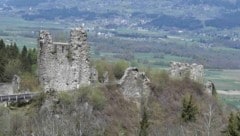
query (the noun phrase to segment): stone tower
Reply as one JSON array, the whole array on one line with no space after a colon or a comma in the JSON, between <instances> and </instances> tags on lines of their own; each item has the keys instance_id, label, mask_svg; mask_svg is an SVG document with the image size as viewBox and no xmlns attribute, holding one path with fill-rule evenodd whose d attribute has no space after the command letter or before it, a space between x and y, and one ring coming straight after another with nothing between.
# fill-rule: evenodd
<instances>
[{"instance_id":1,"label":"stone tower","mask_svg":"<svg viewBox=\"0 0 240 136\"><path fill-rule=\"evenodd\" d=\"M47 31L40 31L39 37L38 50L38 72L39 80L44 90L47 91L53 90L58 91L62 91L78 89L82 85L90 84L91 70L89 64L89 47L87 43L87 35L86 31L81 28L76 28L71 30L70 35L70 42L68 43L53 42L51 34Z\"/></svg>"}]
</instances>

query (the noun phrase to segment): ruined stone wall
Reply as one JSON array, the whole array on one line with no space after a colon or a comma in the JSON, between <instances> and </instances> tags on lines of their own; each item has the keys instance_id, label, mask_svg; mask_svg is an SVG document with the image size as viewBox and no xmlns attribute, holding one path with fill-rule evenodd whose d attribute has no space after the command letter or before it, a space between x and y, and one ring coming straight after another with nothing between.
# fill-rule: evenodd
<instances>
[{"instance_id":1,"label":"ruined stone wall","mask_svg":"<svg viewBox=\"0 0 240 136\"><path fill-rule=\"evenodd\" d=\"M51 34L47 31L40 31L38 49L39 54L38 55L38 72L39 80L42 86L45 91L54 90L58 91L71 90L78 89L81 85L90 83L90 74L89 57L88 55L89 51L89 47L87 43L87 35L85 31L81 28L77 28L70 31L70 43L61 43L53 42Z\"/></svg>"},{"instance_id":2,"label":"ruined stone wall","mask_svg":"<svg viewBox=\"0 0 240 136\"><path fill-rule=\"evenodd\" d=\"M130 67L126 69L124 74L122 78L121 79L118 84L119 84L125 98L134 100L135 102L139 103L143 102L146 103L148 97L150 92L150 88L149 85L150 81L147 77L144 72L139 72L139 70L135 67Z\"/></svg>"},{"instance_id":3,"label":"ruined stone wall","mask_svg":"<svg viewBox=\"0 0 240 136\"><path fill-rule=\"evenodd\" d=\"M171 68L169 70L171 77L177 78L181 78L188 77L193 80L197 82L203 83L204 77L204 69L203 65L191 64L191 65L187 63L175 62L171 62Z\"/></svg>"}]
</instances>

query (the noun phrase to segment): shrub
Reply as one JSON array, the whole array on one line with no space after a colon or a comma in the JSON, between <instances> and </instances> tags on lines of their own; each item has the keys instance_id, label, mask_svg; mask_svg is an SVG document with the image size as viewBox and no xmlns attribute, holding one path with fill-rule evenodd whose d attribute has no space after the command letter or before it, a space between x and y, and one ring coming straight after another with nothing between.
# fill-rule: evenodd
<instances>
[{"instance_id":1,"label":"shrub","mask_svg":"<svg viewBox=\"0 0 240 136\"><path fill-rule=\"evenodd\" d=\"M121 79L124 74L125 71L129 66L128 62L121 60L123 61L119 61L113 64L113 71L114 75L116 78L117 79Z\"/></svg>"},{"instance_id":2,"label":"shrub","mask_svg":"<svg viewBox=\"0 0 240 136\"><path fill-rule=\"evenodd\" d=\"M103 82L104 80L104 76L103 76L105 72L108 72L109 79L112 80L114 79L114 73L113 75L112 65L105 60L103 59L99 60L98 59L95 63L95 66L98 72L98 78L99 82Z\"/></svg>"},{"instance_id":3,"label":"shrub","mask_svg":"<svg viewBox=\"0 0 240 136\"><path fill-rule=\"evenodd\" d=\"M102 110L104 107L106 100L104 93L99 88L87 86L88 87L83 87L79 89L78 94L78 100L80 100L80 102L84 102L86 101L90 102L93 106L94 109L98 110Z\"/></svg>"},{"instance_id":4,"label":"shrub","mask_svg":"<svg viewBox=\"0 0 240 136\"><path fill-rule=\"evenodd\" d=\"M90 96L89 97L89 98L92 103L94 107L94 109L101 110L103 109L106 101L106 99L103 92L100 90L94 90L96 91L92 92Z\"/></svg>"},{"instance_id":5,"label":"shrub","mask_svg":"<svg viewBox=\"0 0 240 136\"><path fill-rule=\"evenodd\" d=\"M240 134L240 113L234 114L235 113L231 113L228 121L228 124L227 129L223 132L228 136L239 136Z\"/></svg>"},{"instance_id":6,"label":"shrub","mask_svg":"<svg viewBox=\"0 0 240 136\"><path fill-rule=\"evenodd\" d=\"M183 106L182 109L181 118L182 118L184 122L195 121L196 119L196 114L198 113L198 109L197 107L193 102L193 100L192 95L188 98L185 97L183 100L183 104L182 102Z\"/></svg>"},{"instance_id":7,"label":"shrub","mask_svg":"<svg viewBox=\"0 0 240 136\"><path fill-rule=\"evenodd\" d=\"M14 75L19 73L19 72L21 68L21 64L20 60L16 59L12 59L14 60L11 60L6 64L4 74L4 80L7 82L11 81Z\"/></svg>"},{"instance_id":8,"label":"shrub","mask_svg":"<svg viewBox=\"0 0 240 136\"><path fill-rule=\"evenodd\" d=\"M43 104L46 98L46 94L43 92L41 93L40 93L34 97L31 101L32 102L31 105L33 108L41 108L41 107Z\"/></svg>"},{"instance_id":9,"label":"shrub","mask_svg":"<svg viewBox=\"0 0 240 136\"><path fill-rule=\"evenodd\" d=\"M149 77L152 83L156 88L157 90L161 90L167 86L169 85L170 79L168 73L164 70L160 71L159 70L155 71L152 71L148 72L148 73L150 77Z\"/></svg>"},{"instance_id":10,"label":"shrub","mask_svg":"<svg viewBox=\"0 0 240 136\"><path fill-rule=\"evenodd\" d=\"M140 131L139 136L148 136L148 128L150 124L149 124L147 111L145 107L144 106L143 112L142 119L140 123Z\"/></svg>"},{"instance_id":11,"label":"shrub","mask_svg":"<svg viewBox=\"0 0 240 136\"><path fill-rule=\"evenodd\" d=\"M59 94L58 92L58 97L60 102L65 105L71 105L69 104L73 103L73 99L71 95L69 93L65 92L60 92Z\"/></svg>"},{"instance_id":12,"label":"shrub","mask_svg":"<svg viewBox=\"0 0 240 136\"><path fill-rule=\"evenodd\" d=\"M23 73L21 76L21 90L27 91L25 90L35 91L39 91L40 89L39 83L37 78L38 77L30 73L26 72L27 73Z\"/></svg>"}]
</instances>

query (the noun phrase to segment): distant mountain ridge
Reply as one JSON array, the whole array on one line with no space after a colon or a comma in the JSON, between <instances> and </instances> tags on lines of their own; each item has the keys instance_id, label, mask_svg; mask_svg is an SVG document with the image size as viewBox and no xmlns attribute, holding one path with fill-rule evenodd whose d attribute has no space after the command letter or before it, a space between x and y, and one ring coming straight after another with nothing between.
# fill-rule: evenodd
<instances>
[{"instance_id":1,"label":"distant mountain ridge","mask_svg":"<svg viewBox=\"0 0 240 136\"><path fill-rule=\"evenodd\" d=\"M130 0L126 1L120 0L80 0L82 1L74 0L8 0L4 0L0 6L3 5L13 7L23 18L28 20L41 19L53 20L57 18L63 19L71 17L78 18L86 20L109 19L116 18L121 18L131 20L140 20L145 19L145 22L138 26L160 28L165 27L174 27L182 29L198 29L206 26L204 25L219 28L231 28L240 26L240 16L237 9L240 8L240 1L234 0L163 0L159 1L151 0L146 1L142 0ZM25 10L30 8L32 10Z\"/></svg>"}]
</instances>

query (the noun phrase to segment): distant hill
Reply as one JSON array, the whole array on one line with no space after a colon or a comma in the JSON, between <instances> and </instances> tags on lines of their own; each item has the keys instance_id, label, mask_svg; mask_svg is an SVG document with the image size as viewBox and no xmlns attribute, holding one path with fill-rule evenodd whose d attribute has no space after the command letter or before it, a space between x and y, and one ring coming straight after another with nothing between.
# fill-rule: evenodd
<instances>
[{"instance_id":1,"label":"distant hill","mask_svg":"<svg viewBox=\"0 0 240 136\"><path fill-rule=\"evenodd\" d=\"M145 23L142 23L141 26L158 28L165 27L174 27L182 29L198 29L203 27L203 24L214 27L221 28L229 28L236 27L240 26L239 20L240 16L237 11L238 8L240 8L240 2L235 0L160 0L162 1L150 0L146 1L142 0L100 0L50 0L6 0L1 2L3 6L3 4L11 7L15 7L13 11L20 15L27 20L33 20L41 18L42 19L53 20L56 18L65 19L71 17L78 18L86 20L109 19L118 18L122 18L130 20L139 20L146 19ZM31 6L31 10L27 10L30 8Z\"/></svg>"}]
</instances>

